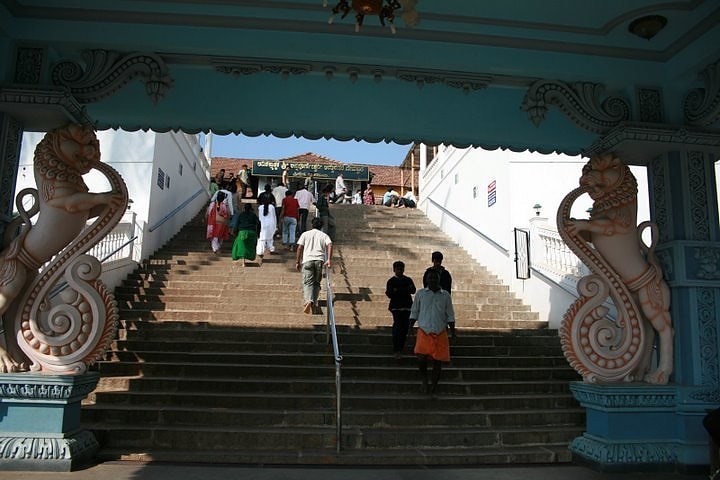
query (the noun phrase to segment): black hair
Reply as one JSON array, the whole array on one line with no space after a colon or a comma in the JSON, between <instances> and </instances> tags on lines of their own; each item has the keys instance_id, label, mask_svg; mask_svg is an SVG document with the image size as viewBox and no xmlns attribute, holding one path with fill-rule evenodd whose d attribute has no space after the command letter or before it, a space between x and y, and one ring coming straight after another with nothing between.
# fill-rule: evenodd
<instances>
[{"instance_id":1,"label":"black hair","mask_svg":"<svg viewBox=\"0 0 720 480\"><path fill-rule=\"evenodd\" d=\"M319 217L314 217L311 222L311 224L312 228L317 229L321 229L323 225L323 220Z\"/></svg>"},{"instance_id":2,"label":"black hair","mask_svg":"<svg viewBox=\"0 0 720 480\"><path fill-rule=\"evenodd\" d=\"M267 216L268 214L269 209L268 207L270 203L270 195L264 195L263 198L263 202L262 204L264 208L263 209L263 216ZM270 185L266 185L267 188Z\"/></svg>"},{"instance_id":3,"label":"black hair","mask_svg":"<svg viewBox=\"0 0 720 480\"><path fill-rule=\"evenodd\" d=\"M440 251L436 251L431 254L431 259L433 260L437 259L441 261L444 259L443 255Z\"/></svg>"},{"instance_id":4,"label":"black hair","mask_svg":"<svg viewBox=\"0 0 720 480\"><path fill-rule=\"evenodd\" d=\"M398 267L404 269L405 267L405 266L404 262L400 261L395 261L393 264L393 269L398 268Z\"/></svg>"}]
</instances>

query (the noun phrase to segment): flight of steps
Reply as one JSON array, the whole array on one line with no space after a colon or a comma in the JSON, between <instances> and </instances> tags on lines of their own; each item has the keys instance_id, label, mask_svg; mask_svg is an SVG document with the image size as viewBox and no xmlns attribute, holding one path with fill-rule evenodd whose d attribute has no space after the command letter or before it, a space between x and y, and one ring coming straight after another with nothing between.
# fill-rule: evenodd
<instances>
[{"instance_id":1,"label":"flight of steps","mask_svg":"<svg viewBox=\"0 0 720 480\"><path fill-rule=\"evenodd\" d=\"M459 465L569 462L568 443L584 430L584 412L569 393L568 381L579 379L562 356L556 332L448 238L419 211L378 206L333 205L338 227L331 278L342 360L342 450L336 453L335 368L324 327L326 306L321 302L322 315L302 314L301 274L294 270L294 253L285 252L276 240L277 254L267 256L261 267L236 265L229 256L229 242L217 257L210 252L201 217L191 223L115 290L121 313L121 329L106 360L98 364L102 381L83 407L83 426L93 431L101 444L99 460L117 459L260 464ZM441 250L453 279L452 296L457 318L458 338L451 346L452 362L443 369L437 400L423 395L410 338L404 359L391 357L390 319L384 290L395 260L402 260L419 289L433 250Z\"/></svg>"}]
</instances>

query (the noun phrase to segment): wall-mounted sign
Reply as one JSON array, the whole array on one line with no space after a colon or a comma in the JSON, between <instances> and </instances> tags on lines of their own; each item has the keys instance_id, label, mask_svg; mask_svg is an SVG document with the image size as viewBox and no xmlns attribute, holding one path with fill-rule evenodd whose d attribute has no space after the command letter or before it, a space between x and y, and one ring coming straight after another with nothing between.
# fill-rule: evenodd
<instances>
[{"instance_id":1,"label":"wall-mounted sign","mask_svg":"<svg viewBox=\"0 0 720 480\"><path fill-rule=\"evenodd\" d=\"M490 207L496 203L496 182L494 179L488 186L488 207Z\"/></svg>"},{"instance_id":2,"label":"wall-mounted sign","mask_svg":"<svg viewBox=\"0 0 720 480\"><path fill-rule=\"evenodd\" d=\"M326 164L317 164L306 162L293 162L262 160L253 160L252 169L252 174L258 176L280 177L287 164L290 168L289 173L290 177L307 177L312 174L316 180L334 180L341 172L346 181L369 181L369 171L368 166L347 164L332 165Z\"/></svg>"}]
</instances>

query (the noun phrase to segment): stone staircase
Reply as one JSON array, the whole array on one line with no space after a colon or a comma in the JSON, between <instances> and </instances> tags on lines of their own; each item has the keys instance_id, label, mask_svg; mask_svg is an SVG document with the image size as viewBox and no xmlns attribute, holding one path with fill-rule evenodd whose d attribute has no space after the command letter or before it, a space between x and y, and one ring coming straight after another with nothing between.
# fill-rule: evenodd
<instances>
[{"instance_id":1,"label":"stone staircase","mask_svg":"<svg viewBox=\"0 0 720 480\"><path fill-rule=\"evenodd\" d=\"M97 366L102 376L99 386L83 405L83 425L94 432L101 445L98 459L301 465L460 465L569 462L568 443L584 431L584 412L570 394L568 382L579 378L563 358L556 332L441 232L417 210L355 205L333 205L338 227L331 280L342 361L342 450L336 453L335 367L325 331L325 315L303 315L300 274L294 270L294 253L285 252L276 241L277 253L266 257L262 267L233 265L227 243L219 257L210 252L201 216L190 224L115 290L121 312L121 327L111 352ZM453 297L459 338L451 345L452 363L443 369L438 400L422 395L411 339L403 359L392 358L385 283L392 274L392 262L400 259L419 288L432 251L441 250L453 278Z\"/></svg>"}]
</instances>

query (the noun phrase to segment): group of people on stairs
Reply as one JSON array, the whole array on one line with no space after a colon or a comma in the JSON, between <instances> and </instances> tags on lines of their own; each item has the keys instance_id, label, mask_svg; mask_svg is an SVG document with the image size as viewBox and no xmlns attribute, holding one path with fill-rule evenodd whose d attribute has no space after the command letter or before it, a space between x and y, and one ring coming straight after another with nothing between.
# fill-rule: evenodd
<instances>
[{"instance_id":1,"label":"group of people on stairs","mask_svg":"<svg viewBox=\"0 0 720 480\"><path fill-rule=\"evenodd\" d=\"M452 277L449 271L442 266L443 254L437 250L430 255L433 265L426 270L423 276L423 288L417 291L413 280L404 274L405 263L399 260L393 263L393 276L387 281L385 294L390 299L388 308L393 316L392 337L392 346L394 358L401 358L410 329L417 323L414 351L418 358L418 366L422 383L422 391L429 395L436 395L443 364L450 361L450 337L456 338L454 310L451 299ZM428 377L428 367L431 363L433 369Z\"/></svg>"},{"instance_id":2,"label":"group of people on stairs","mask_svg":"<svg viewBox=\"0 0 720 480\"><path fill-rule=\"evenodd\" d=\"M336 192L332 185L327 184L316 201L304 185L296 192L286 189L274 192L268 183L258 197L258 214L254 212L252 203L242 203L242 212L235 212L231 193L224 190L215 191L207 211L207 238L211 240L211 248L216 255L223 243L233 235L232 260L242 260L243 266L257 258L260 266L266 252L270 254L275 253L274 240L277 232L281 231L282 243L286 250L296 252L295 269L302 273L303 313L319 313L318 300L324 268L331 268L333 243L335 235L335 219L330 211L331 195ZM451 299L452 277L449 271L442 266L443 253L436 251L431 254L432 265L423 274L423 288L417 291L412 279L404 274L405 264L401 260L393 263L393 275L386 283L386 296L390 299L389 308L393 318L392 335L392 350L396 359L401 357L410 329L417 323L414 353L418 356L423 392L434 396L441 375L442 363L450 361L449 332L452 339L456 336L454 311ZM313 202L317 208L317 216L311 220L311 230L305 228L309 207ZM277 202L276 195L284 194L281 203ZM296 227L300 221L299 236L296 240ZM429 365L432 372L428 375Z\"/></svg>"}]
</instances>

